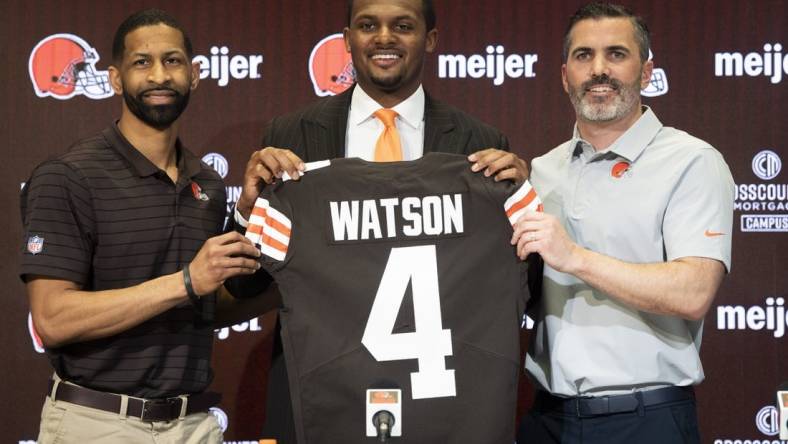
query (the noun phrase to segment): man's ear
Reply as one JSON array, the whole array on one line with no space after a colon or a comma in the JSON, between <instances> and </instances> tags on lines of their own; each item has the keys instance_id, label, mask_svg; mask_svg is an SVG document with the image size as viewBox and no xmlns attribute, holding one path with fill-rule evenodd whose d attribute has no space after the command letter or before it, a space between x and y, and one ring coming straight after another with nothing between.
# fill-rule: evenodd
<instances>
[{"instance_id":1,"label":"man's ear","mask_svg":"<svg viewBox=\"0 0 788 444\"><path fill-rule=\"evenodd\" d=\"M196 89L200 79L200 66L199 62L192 62L191 68L192 70L192 79L191 81L190 90L193 91Z\"/></svg>"},{"instance_id":2,"label":"man's ear","mask_svg":"<svg viewBox=\"0 0 788 444\"><path fill-rule=\"evenodd\" d=\"M437 46L438 38L438 32L437 28L433 28L433 29L427 32L425 42L425 51L428 53L433 53Z\"/></svg>"},{"instance_id":3,"label":"man's ear","mask_svg":"<svg viewBox=\"0 0 788 444\"><path fill-rule=\"evenodd\" d=\"M123 86L120 71L113 65L109 65L108 70L110 83L116 95L121 95L123 91Z\"/></svg>"},{"instance_id":4,"label":"man's ear","mask_svg":"<svg viewBox=\"0 0 788 444\"><path fill-rule=\"evenodd\" d=\"M561 72L562 80L563 87L566 93L569 93L569 87L567 77L567 66L566 64L562 64L561 68Z\"/></svg>"},{"instance_id":5,"label":"man's ear","mask_svg":"<svg viewBox=\"0 0 788 444\"><path fill-rule=\"evenodd\" d=\"M641 90L646 88L649 85L653 70L654 64L652 60L648 60L643 64L641 76Z\"/></svg>"}]
</instances>

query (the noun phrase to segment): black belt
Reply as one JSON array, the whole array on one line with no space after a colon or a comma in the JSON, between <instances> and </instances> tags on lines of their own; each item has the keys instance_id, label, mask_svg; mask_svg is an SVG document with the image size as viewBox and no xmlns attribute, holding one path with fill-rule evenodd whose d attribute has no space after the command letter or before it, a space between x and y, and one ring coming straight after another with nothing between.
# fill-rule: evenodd
<instances>
[{"instance_id":1,"label":"black belt","mask_svg":"<svg viewBox=\"0 0 788 444\"><path fill-rule=\"evenodd\" d=\"M178 397L155 399L144 399L128 397L127 415L147 422L164 421L170 421L181 417L182 402L186 402L185 415L207 411L211 407L217 405L221 399L221 395L214 392L206 392L199 394L189 395L184 398ZM98 391L62 382L57 387L54 400L67 402L104 411L120 414L122 395ZM51 397L54 381L50 379L48 392Z\"/></svg>"},{"instance_id":2,"label":"black belt","mask_svg":"<svg viewBox=\"0 0 788 444\"><path fill-rule=\"evenodd\" d=\"M640 391L629 394L607 396L562 398L543 391L537 392L535 404L536 409L542 411L557 411L579 417L590 417L609 414L633 412L641 408L674 402L691 400L695 399L693 387L681 387L675 386L652 390Z\"/></svg>"}]
</instances>

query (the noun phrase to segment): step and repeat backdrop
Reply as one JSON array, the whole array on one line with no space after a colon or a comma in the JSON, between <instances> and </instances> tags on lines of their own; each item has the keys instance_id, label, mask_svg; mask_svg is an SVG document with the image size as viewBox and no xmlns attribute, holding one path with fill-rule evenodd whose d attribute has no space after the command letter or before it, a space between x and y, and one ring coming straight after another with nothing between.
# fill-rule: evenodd
<instances>
[{"instance_id":1,"label":"step and repeat backdrop","mask_svg":"<svg viewBox=\"0 0 788 444\"><path fill-rule=\"evenodd\" d=\"M18 192L36 164L67 149L72 142L100 131L120 115L121 100L106 85L113 32L126 15L152 5L174 14L190 32L202 80L183 118L181 140L225 178L229 207L239 194L246 159L258 147L265 121L350 86L354 72L340 40L346 18L344 1L293 0L223 1L40 1L4 0L0 5L0 56L5 60L0 85L3 98L0 126L3 154L0 164L1 276L3 284L0 398L0 442L33 442L37 434L40 408L51 369L30 325L28 300L18 274L18 254L22 241ZM645 17L653 32L652 55L656 70L643 99L666 125L677 127L708 141L723 153L737 182L734 222L732 268L706 318L701 352L707 378L697 390L703 443L778 443L775 388L788 379L788 303L788 163L788 77L788 1L623 1ZM436 0L439 35L437 51L427 58L423 83L429 94L454 105L503 130L516 153L529 161L570 137L575 116L560 83L562 37L568 18L582 2L571 0L534 1L510 0L462 1ZM258 441L265 414L265 388L275 314L271 313L216 331L214 389L224 392L224 400L216 411L229 442ZM46 88L53 78L38 67L43 59L62 64L64 72L79 64L74 88ZM523 378L521 406L527 406L533 389Z\"/></svg>"}]
</instances>

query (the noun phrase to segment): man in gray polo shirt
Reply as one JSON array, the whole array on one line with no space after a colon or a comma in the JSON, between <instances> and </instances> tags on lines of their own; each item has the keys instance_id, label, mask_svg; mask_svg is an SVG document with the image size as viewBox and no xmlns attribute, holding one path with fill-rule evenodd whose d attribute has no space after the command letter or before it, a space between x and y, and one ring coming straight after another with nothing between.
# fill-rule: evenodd
<instances>
[{"instance_id":1,"label":"man in gray polo shirt","mask_svg":"<svg viewBox=\"0 0 788 444\"><path fill-rule=\"evenodd\" d=\"M649 34L644 22L622 6L595 3L583 7L572 17L564 42L563 86L577 112L573 138L533 161L531 181L544 203L545 213L529 213L518 221L513 239L522 258L533 252L541 255L545 263L542 297L530 313L537 323L525 364L538 389L534 407L522 422L520 442L646 443L699 442L693 387L705 378L699 356L703 319L730 264L733 192L734 186L730 171L719 152L705 142L673 128L663 126L651 109L641 104L639 91L649 85L653 64L648 60Z\"/></svg>"}]
</instances>

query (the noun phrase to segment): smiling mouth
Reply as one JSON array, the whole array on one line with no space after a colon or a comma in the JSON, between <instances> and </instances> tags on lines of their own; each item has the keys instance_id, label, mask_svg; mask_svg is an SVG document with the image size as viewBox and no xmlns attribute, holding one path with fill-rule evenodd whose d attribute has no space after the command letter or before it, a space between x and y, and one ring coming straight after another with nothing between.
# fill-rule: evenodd
<instances>
[{"instance_id":1,"label":"smiling mouth","mask_svg":"<svg viewBox=\"0 0 788 444\"><path fill-rule=\"evenodd\" d=\"M398 59L402 57L401 55L397 54L374 54L372 57L373 60L387 60Z\"/></svg>"},{"instance_id":2,"label":"smiling mouth","mask_svg":"<svg viewBox=\"0 0 788 444\"><path fill-rule=\"evenodd\" d=\"M174 100L176 93L172 91L164 90L155 90L143 93L142 96L145 101L156 103L168 103Z\"/></svg>"},{"instance_id":3,"label":"smiling mouth","mask_svg":"<svg viewBox=\"0 0 788 444\"><path fill-rule=\"evenodd\" d=\"M605 93L612 92L616 90L616 88L606 85L598 85L588 88L587 87L587 91L593 93Z\"/></svg>"},{"instance_id":4,"label":"smiling mouth","mask_svg":"<svg viewBox=\"0 0 788 444\"><path fill-rule=\"evenodd\" d=\"M386 68L395 64L403 58L402 54L394 53L376 53L371 55L371 59L374 64L380 67Z\"/></svg>"}]
</instances>

